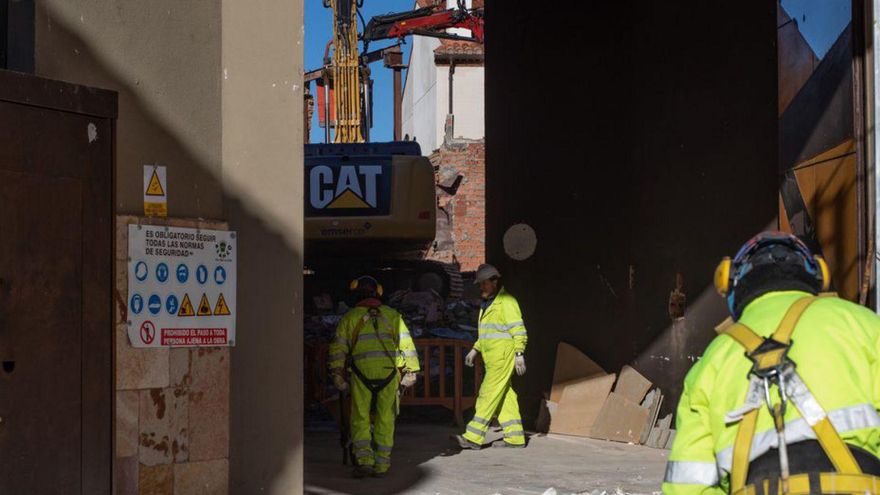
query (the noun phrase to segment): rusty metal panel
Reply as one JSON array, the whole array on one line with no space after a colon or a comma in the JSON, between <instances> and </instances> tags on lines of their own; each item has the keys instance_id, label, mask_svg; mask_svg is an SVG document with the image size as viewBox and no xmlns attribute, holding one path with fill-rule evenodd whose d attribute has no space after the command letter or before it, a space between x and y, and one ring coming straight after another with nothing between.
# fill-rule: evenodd
<instances>
[{"instance_id":1,"label":"rusty metal panel","mask_svg":"<svg viewBox=\"0 0 880 495\"><path fill-rule=\"evenodd\" d=\"M815 54L799 31L797 21L789 16L781 4L777 4L777 31L778 53L777 67L779 92L778 112L781 116L797 94L809 79L819 62Z\"/></svg>"},{"instance_id":2,"label":"rusty metal panel","mask_svg":"<svg viewBox=\"0 0 880 495\"><path fill-rule=\"evenodd\" d=\"M795 173L810 216L813 220L818 240L831 271L834 289L843 297L852 300L857 300L859 288L859 255L857 234L858 230L856 159L854 140L848 140L842 144L796 167Z\"/></svg>"}]
</instances>

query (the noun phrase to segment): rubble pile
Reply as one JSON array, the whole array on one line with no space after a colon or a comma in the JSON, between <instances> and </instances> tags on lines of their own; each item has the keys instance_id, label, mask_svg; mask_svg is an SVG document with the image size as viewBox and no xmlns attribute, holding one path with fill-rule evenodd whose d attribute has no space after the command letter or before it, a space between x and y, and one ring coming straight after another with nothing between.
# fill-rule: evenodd
<instances>
[{"instance_id":1,"label":"rubble pile","mask_svg":"<svg viewBox=\"0 0 880 495\"><path fill-rule=\"evenodd\" d=\"M474 342L477 337L477 322L479 310L479 303L475 301L457 301L447 302L434 290L423 291L399 290L390 295L384 303L400 312L413 338L442 338ZM315 346L330 342L335 334L336 327L343 316L350 308L344 301L335 302L328 294L322 294L313 298L314 308L312 313L306 315L304 325L304 337L306 345Z\"/></svg>"}]
</instances>

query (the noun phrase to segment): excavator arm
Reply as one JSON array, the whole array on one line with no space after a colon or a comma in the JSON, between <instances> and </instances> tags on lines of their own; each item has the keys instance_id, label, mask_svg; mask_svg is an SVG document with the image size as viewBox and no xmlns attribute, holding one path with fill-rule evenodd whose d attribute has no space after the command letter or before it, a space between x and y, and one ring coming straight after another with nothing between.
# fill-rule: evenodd
<instances>
[{"instance_id":1,"label":"excavator arm","mask_svg":"<svg viewBox=\"0 0 880 495\"><path fill-rule=\"evenodd\" d=\"M407 12L373 17L366 26L362 38L365 43L378 40L401 38L410 35L417 35L448 39L470 41L484 43L484 28L483 9L466 9L459 1L459 8L453 9L439 10L435 7L427 7ZM468 37L446 33L445 30L451 28L462 28L470 30L474 36Z\"/></svg>"}]
</instances>

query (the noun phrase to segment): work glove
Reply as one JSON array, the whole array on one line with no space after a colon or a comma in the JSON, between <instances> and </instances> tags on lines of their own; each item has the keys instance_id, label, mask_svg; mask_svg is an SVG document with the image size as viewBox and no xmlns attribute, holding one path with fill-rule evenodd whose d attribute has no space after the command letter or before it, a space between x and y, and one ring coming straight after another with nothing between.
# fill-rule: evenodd
<instances>
[{"instance_id":1,"label":"work glove","mask_svg":"<svg viewBox=\"0 0 880 495\"><path fill-rule=\"evenodd\" d=\"M465 365L469 367L473 367L474 365L475 360L477 356L478 352L476 349L473 349L466 355L465 360Z\"/></svg>"},{"instance_id":2,"label":"work glove","mask_svg":"<svg viewBox=\"0 0 880 495\"><path fill-rule=\"evenodd\" d=\"M416 381L416 374L411 372L405 372L401 378L400 385L405 388L408 388L414 385Z\"/></svg>"},{"instance_id":3,"label":"work glove","mask_svg":"<svg viewBox=\"0 0 880 495\"><path fill-rule=\"evenodd\" d=\"M526 367L525 360L523 355L519 355L515 357L515 369L518 376L523 376L526 372Z\"/></svg>"},{"instance_id":4,"label":"work glove","mask_svg":"<svg viewBox=\"0 0 880 495\"><path fill-rule=\"evenodd\" d=\"M346 382L341 373L333 373L332 378L333 384L336 389L341 392L346 392L349 388L349 384Z\"/></svg>"}]
</instances>

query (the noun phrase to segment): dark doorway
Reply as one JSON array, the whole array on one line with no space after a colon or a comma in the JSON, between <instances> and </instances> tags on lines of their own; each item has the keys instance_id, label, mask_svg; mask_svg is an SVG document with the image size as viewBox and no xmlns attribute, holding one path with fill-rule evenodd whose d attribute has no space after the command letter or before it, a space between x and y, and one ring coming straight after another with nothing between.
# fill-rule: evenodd
<instances>
[{"instance_id":1,"label":"dark doorway","mask_svg":"<svg viewBox=\"0 0 880 495\"><path fill-rule=\"evenodd\" d=\"M114 120L116 116L116 94L14 73L0 72L0 231L0 443L0 493L31 494L81 493L96 494L111 493L113 385L112 356L113 345L111 291L113 258L112 231L112 185Z\"/></svg>"}]
</instances>

